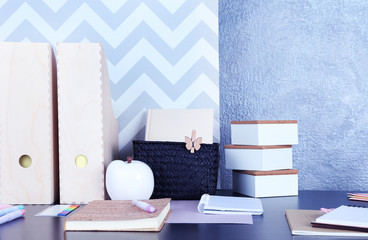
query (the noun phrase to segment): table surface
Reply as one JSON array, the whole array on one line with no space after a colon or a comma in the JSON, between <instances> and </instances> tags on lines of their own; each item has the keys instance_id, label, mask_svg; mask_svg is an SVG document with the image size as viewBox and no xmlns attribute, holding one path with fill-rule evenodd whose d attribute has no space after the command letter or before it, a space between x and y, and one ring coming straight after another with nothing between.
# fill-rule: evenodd
<instances>
[{"instance_id":1,"label":"table surface","mask_svg":"<svg viewBox=\"0 0 368 240\"><path fill-rule=\"evenodd\" d=\"M329 208L334 208L344 204L347 205L353 205L368 206L368 203L363 202L349 201L345 191L299 191L299 195L286 197L261 198L264 210L264 214L260 216L253 216L253 224L246 225L230 224L165 224L161 231L157 233L149 232L64 232L63 227L65 217L38 217L34 215L50 206L48 205L25 205L26 213L25 217L0 225L0 240L34 239L41 240L46 239L50 240L67 239L86 239L90 240L97 239L139 239L144 240L189 239L193 240L198 239L224 239L228 240L235 239L281 239L285 240L290 239L352 239L351 237L347 238L339 237L296 236L292 236L285 216L285 209L307 209L316 210L322 207ZM221 191L220 195L232 195L231 192Z\"/></svg>"}]
</instances>

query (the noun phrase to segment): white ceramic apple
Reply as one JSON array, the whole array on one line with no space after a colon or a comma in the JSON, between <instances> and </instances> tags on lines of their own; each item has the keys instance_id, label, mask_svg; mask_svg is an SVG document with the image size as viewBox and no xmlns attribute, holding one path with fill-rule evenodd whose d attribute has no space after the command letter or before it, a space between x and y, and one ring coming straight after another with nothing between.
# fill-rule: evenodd
<instances>
[{"instance_id":1,"label":"white ceramic apple","mask_svg":"<svg viewBox=\"0 0 368 240\"><path fill-rule=\"evenodd\" d=\"M106 172L106 189L109 195L112 200L145 200L150 198L153 192L154 186L154 177L151 169L146 163L137 160L133 160L128 158L128 161L116 160L112 161L108 166Z\"/></svg>"}]
</instances>

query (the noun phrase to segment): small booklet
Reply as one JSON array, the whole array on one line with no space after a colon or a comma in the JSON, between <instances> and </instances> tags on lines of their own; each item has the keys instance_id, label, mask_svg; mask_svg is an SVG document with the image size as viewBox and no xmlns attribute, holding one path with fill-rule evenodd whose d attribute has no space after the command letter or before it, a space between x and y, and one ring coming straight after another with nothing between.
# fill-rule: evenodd
<instances>
[{"instance_id":1,"label":"small booklet","mask_svg":"<svg viewBox=\"0 0 368 240\"><path fill-rule=\"evenodd\" d=\"M355 206L347 206L343 205L317 218L312 223L312 225L321 227L325 226L326 227L339 227L339 228L343 227L356 228L356 230L364 231L368 231L368 208Z\"/></svg>"},{"instance_id":2,"label":"small booklet","mask_svg":"<svg viewBox=\"0 0 368 240\"><path fill-rule=\"evenodd\" d=\"M218 196L206 194L203 194L198 205L198 210L200 213L213 214L246 214L259 215L263 214L263 208L261 200L256 198L244 197L222 196Z\"/></svg>"}]
</instances>

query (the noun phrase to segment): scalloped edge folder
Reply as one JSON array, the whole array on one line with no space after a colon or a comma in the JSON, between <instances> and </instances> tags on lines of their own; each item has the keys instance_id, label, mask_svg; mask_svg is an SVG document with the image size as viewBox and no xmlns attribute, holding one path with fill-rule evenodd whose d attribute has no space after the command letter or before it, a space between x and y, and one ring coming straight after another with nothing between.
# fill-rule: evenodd
<instances>
[{"instance_id":1,"label":"scalloped edge folder","mask_svg":"<svg viewBox=\"0 0 368 240\"><path fill-rule=\"evenodd\" d=\"M0 175L0 202L18 204L50 204L56 200L58 193L57 170L57 145L56 88L56 78L54 69L54 54L49 43L28 43L0 42L0 49ZM26 156L28 164L20 165L21 156Z\"/></svg>"},{"instance_id":2,"label":"scalloped edge folder","mask_svg":"<svg viewBox=\"0 0 368 240\"><path fill-rule=\"evenodd\" d=\"M57 43L58 95L59 142L60 158L60 203L87 203L93 200L102 200L106 198L104 174L108 164L118 156L118 125L113 112L110 94L109 80L106 60L102 45L98 43Z\"/></svg>"}]
</instances>

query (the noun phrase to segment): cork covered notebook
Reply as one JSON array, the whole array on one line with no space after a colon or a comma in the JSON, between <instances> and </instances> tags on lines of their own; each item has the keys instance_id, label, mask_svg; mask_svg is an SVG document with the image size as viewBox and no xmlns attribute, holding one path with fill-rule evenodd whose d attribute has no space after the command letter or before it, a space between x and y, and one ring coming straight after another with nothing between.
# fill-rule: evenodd
<instances>
[{"instance_id":1,"label":"cork covered notebook","mask_svg":"<svg viewBox=\"0 0 368 240\"><path fill-rule=\"evenodd\" d=\"M144 202L148 203L155 207L156 211L153 213L149 213L139 208L132 204L132 201L128 200L97 200L93 201L83 208L65 220L64 225L64 230L67 231L160 231L164 224L170 210L170 198L163 198L161 199L144 200Z\"/></svg>"}]
</instances>

